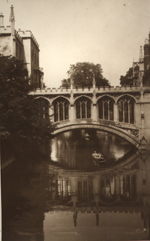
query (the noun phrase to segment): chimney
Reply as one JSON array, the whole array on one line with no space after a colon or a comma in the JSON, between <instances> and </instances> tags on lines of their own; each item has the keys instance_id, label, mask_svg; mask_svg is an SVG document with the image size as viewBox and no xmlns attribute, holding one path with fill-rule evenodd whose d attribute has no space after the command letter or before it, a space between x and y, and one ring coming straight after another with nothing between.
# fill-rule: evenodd
<instances>
[{"instance_id":1,"label":"chimney","mask_svg":"<svg viewBox=\"0 0 150 241\"><path fill-rule=\"evenodd\" d=\"M9 19L11 26L12 35L14 35L15 29L15 17L14 12L13 8L14 10L13 5L11 5L10 18Z\"/></svg>"},{"instance_id":2,"label":"chimney","mask_svg":"<svg viewBox=\"0 0 150 241\"><path fill-rule=\"evenodd\" d=\"M4 17L3 13L0 13L0 27L4 26Z\"/></svg>"}]
</instances>

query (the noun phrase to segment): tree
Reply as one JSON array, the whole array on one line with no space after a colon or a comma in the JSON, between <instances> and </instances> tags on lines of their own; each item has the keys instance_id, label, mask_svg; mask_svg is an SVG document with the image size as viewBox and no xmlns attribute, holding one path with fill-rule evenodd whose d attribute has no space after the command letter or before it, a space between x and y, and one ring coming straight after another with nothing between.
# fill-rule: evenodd
<instances>
[{"instance_id":1,"label":"tree","mask_svg":"<svg viewBox=\"0 0 150 241\"><path fill-rule=\"evenodd\" d=\"M69 77L68 79L63 79L62 82L62 86L65 88L70 88L71 81Z\"/></svg>"},{"instance_id":2,"label":"tree","mask_svg":"<svg viewBox=\"0 0 150 241\"><path fill-rule=\"evenodd\" d=\"M30 91L32 91L34 87L29 84L29 80L27 77L27 73L24 67L25 67L22 61L18 60L14 57L0 55L0 60L0 110L0 133L3 137L9 134L14 135L27 141L31 143L32 142L40 143L50 136L50 132L52 131L52 127L51 123L48 118L44 119L42 117L39 113L39 105L34 99L31 95L28 95Z\"/></svg>"},{"instance_id":3,"label":"tree","mask_svg":"<svg viewBox=\"0 0 150 241\"><path fill-rule=\"evenodd\" d=\"M139 68L139 67L137 64L134 68L133 70L133 67L129 68L129 70L127 71L125 76L120 76L120 85L123 86L133 86L133 80L138 78ZM133 73L134 71L134 75L133 77Z\"/></svg>"},{"instance_id":4,"label":"tree","mask_svg":"<svg viewBox=\"0 0 150 241\"><path fill-rule=\"evenodd\" d=\"M78 87L84 88L85 87L92 87L93 81L93 77L95 77L96 86L109 86L108 80L103 77L102 73L102 69L100 64L95 64L87 62L79 63L81 62L77 63L75 64L77 65L70 65L70 69L66 72L69 74L70 78L68 79L64 79L62 82L62 86L65 87L70 87L70 79L74 80L73 81L73 86Z\"/></svg>"}]
</instances>

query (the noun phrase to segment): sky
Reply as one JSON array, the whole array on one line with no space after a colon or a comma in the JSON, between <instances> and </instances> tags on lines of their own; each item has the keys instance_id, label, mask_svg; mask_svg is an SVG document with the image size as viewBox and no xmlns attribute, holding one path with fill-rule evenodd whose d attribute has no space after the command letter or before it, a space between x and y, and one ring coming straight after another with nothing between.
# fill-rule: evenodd
<instances>
[{"instance_id":1,"label":"sky","mask_svg":"<svg viewBox=\"0 0 150 241\"><path fill-rule=\"evenodd\" d=\"M132 65L133 59L138 62L140 46L143 46L145 40L148 36L150 28L150 0L65 0L0 0L0 10L4 15L4 22L5 26L9 25L10 6L14 5L15 21L15 28L23 30L31 30L40 46L40 67L42 67L44 71L44 81L47 87L53 88L61 86L61 80L69 77L67 74L71 64L75 64L78 62L90 62L96 64L101 64L103 71L103 76L108 79L112 86L117 86L120 82L120 76L125 74Z\"/></svg>"}]
</instances>

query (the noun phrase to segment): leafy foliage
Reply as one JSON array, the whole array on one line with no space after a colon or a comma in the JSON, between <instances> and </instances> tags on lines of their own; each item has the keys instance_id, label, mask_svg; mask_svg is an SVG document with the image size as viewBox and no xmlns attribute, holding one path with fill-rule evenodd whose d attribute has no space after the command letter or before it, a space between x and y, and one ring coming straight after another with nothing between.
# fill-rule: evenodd
<instances>
[{"instance_id":1,"label":"leafy foliage","mask_svg":"<svg viewBox=\"0 0 150 241\"><path fill-rule=\"evenodd\" d=\"M123 86L133 86L133 80L137 78L138 78L139 66L135 66L134 69L134 77L133 74L133 67L129 68L129 69L126 74L125 76L121 76L120 79L120 85Z\"/></svg>"},{"instance_id":2,"label":"leafy foliage","mask_svg":"<svg viewBox=\"0 0 150 241\"><path fill-rule=\"evenodd\" d=\"M62 86L65 88L70 88L71 82L70 78L66 79L63 79L62 82Z\"/></svg>"},{"instance_id":3,"label":"leafy foliage","mask_svg":"<svg viewBox=\"0 0 150 241\"><path fill-rule=\"evenodd\" d=\"M73 86L76 87L82 87L80 88L88 87L92 87L93 81L93 77L95 77L95 80L96 86L109 86L108 80L103 77L102 73L102 69L100 64L95 64L87 62L82 62L84 63L79 62L75 64L77 65L70 65L70 68L67 73L71 76L70 77L73 81ZM62 82L62 86L67 88L70 87L70 79L64 79Z\"/></svg>"},{"instance_id":4,"label":"leafy foliage","mask_svg":"<svg viewBox=\"0 0 150 241\"><path fill-rule=\"evenodd\" d=\"M32 96L28 95L30 91L35 87L29 85L29 80L27 77L27 73L22 62L14 57L0 55L0 59L0 109L0 132L1 136L5 136L9 133L23 138L29 142L36 141L38 143L42 142L45 138L49 137L52 129L52 126L48 118L43 119L41 115L39 115L39 103L36 102Z\"/></svg>"}]
</instances>

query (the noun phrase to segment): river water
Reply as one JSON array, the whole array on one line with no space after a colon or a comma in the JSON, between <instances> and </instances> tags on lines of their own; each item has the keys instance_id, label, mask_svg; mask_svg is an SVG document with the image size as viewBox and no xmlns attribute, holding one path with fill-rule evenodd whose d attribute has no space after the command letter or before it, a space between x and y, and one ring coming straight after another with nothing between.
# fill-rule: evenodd
<instances>
[{"instance_id":1,"label":"river water","mask_svg":"<svg viewBox=\"0 0 150 241\"><path fill-rule=\"evenodd\" d=\"M60 134L51 140L47 152L49 152L49 158L39 156L36 158L29 158L25 160L18 160L6 168L2 172L2 223L3 241L68 241L128 240L150 240L150 234L150 153L146 151L138 151L130 144L119 137L105 132L87 130L75 130ZM92 154L94 151L99 152L103 157L103 162L99 163L93 159Z\"/></svg>"}]
</instances>

